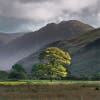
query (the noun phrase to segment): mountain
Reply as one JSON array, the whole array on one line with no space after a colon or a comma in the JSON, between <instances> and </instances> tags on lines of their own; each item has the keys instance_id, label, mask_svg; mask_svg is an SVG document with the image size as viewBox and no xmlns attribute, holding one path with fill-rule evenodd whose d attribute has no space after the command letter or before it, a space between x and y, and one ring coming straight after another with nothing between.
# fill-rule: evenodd
<instances>
[{"instance_id":1,"label":"mountain","mask_svg":"<svg viewBox=\"0 0 100 100\"><path fill-rule=\"evenodd\" d=\"M4 33L0 33L0 47L6 44L19 37L23 35L22 33L14 33L16 34L12 33L11 34L9 33L10 34Z\"/></svg>"},{"instance_id":2,"label":"mountain","mask_svg":"<svg viewBox=\"0 0 100 100\"><path fill-rule=\"evenodd\" d=\"M72 39L61 40L50 44L45 46L45 47L41 49L35 53L31 54L30 56L26 57L18 62L16 62L24 66L27 70L27 71L31 71L30 70L33 64L37 63L39 62L38 57L39 53L45 49L45 48L50 47L58 47L66 51L68 50L70 53L72 57L72 62L71 66L68 67L68 68L70 72L73 76L82 77L88 77L90 78L94 76L92 75L96 75L95 74L100 72L100 28L98 29L97 29L87 32L76 37L70 38Z\"/></svg>"},{"instance_id":3,"label":"mountain","mask_svg":"<svg viewBox=\"0 0 100 100\"><path fill-rule=\"evenodd\" d=\"M94 29L94 28L90 26L79 21L73 20L69 21L64 21L58 24L53 23L49 24L46 26L37 31L28 33L23 36L20 37L10 42L6 45L3 46L0 50L0 69L10 69L13 64L22 59L25 57L29 56L30 54L34 53L39 49L45 45L46 45L53 42L60 40L67 39L78 36L78 35L83 33Z\"/></svg>"}]
</instances>

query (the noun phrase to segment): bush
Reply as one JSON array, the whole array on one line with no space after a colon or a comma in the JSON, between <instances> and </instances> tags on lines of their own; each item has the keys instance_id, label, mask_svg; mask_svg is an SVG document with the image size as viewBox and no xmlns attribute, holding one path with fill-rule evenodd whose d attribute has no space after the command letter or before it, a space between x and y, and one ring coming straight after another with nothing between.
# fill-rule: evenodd
<instances>
[{"instance_id":1,"label":"bush","mask_svg":"<svg viewBox=\"0 0 100 100\"><path fill-rule=\"evenodd\" d=\"M8 79L8 73L5 71L0 71L0 80L4 80Z\"/></svg>"}]
</instances>

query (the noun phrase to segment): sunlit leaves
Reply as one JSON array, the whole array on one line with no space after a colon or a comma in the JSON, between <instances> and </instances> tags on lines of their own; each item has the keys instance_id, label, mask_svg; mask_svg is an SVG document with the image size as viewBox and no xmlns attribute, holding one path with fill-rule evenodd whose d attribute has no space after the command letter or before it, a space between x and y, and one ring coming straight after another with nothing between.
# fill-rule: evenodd
<instances>
[{"instance_id":1,"label":"sunlit leaves","mask_svg":"<svg viewBox=\"0 0 100 100\"><path fill-rule=\"evenodd\" d=\"M69 53L68 52L64 52L64 51L58 48L54 47L50 47L48 48L43 52L40 54L39 59L41 60L47 58L45 59L49 58L47 59L51 60L49 59L54 60L57 62L70 65L71 63L71 58Z\"/></svg>"},{"instance_id":2,"label":"sunlit leaves","mask_svg":"<svg viewBox=\"0 0 100 100\"><path fill-rule=\"evenodd\" d=\"M41 64L35 65L33 66L32 71L33 75L37 77L38 78L42 78L51 79L55 79L59 76L60 77L66 77L67 73L67 71L65 67L59 64L55 64L53 65L50 63L44 63L46 64Z\"/></svg>"}]
</instances>

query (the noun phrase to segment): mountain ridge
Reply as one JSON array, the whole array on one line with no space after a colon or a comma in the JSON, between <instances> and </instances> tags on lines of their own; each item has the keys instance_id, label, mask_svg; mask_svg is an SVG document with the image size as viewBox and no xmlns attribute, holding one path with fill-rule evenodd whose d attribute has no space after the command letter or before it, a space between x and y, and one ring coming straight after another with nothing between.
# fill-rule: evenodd
<instances>
[{"instance_id":1,"label":"mountain ridge","mask_svg":"<svg viewBox=\"0 0 100 100\"><path fill-rule=\"evenodd\" d=\"M82 33L95 29L91 26L78 21L72 22L74 21L65 21L67 22L62 22L58 24L54 25L56 24L49 24L46 26L37 31L28 33L18 38L11 42L6 45L2 46L2 48L0 50L0 55L1 55L0 59L1 69L7 69L11 68L12 65L23 58L26 57L31 54L36 52L37 50L46 45L53 42L65 39L68 39L76 36L80 34L84 34ZM69 24L70 22L70 26ZM73 24L74 22L74 26Z\"/></svg>"}]
</instances>

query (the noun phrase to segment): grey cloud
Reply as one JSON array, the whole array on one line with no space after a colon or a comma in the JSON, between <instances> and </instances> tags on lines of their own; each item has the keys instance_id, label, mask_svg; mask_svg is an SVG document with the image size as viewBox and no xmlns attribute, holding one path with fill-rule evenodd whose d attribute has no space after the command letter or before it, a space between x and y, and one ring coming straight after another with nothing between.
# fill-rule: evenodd
<instances>
[{"instance_id":1,"label":"grey cloud","mask_svg":"<svg viewBox=\"0 0 100 100\"><path fill-rule=\"evenodd\" d=\"M23 32L24 31L24 32L32 31L39 27L35 27L40 25L40 22L36 22L31 20L17 19L16 18L7 18L3 16L2 17L0 16L0 32L16 33L16 32ZM37 25L35 26L35 25Z\"/></svg>"},{"instance_id":2,"label":"grey cloud","mask_svg":"<svg viewBox=\"0 0 100 100\"><path fill-rule=\"evenodd\" d=\"M100 26L100 0L0 0L0 21L1 19L0 24L0 31L4 26L5 28L3 29L10 30L16 30L14 29L21 31L25 31L24 29L25 25L27 27L29 25L30 29L26 28L27 30L32 29L32 24L34 28L34 29L38 27L43 26L45 24L52 22L58 22L63 20L67 20L76 19L82 21L84 21L89 24L93 25L97 27ZM6 28L6 24L7 26L9 21L10 24L11 25ZM2 16L6 18L6 20L3 20L2 19Z\"/></svg>"},{"instance_id":3,"label":"grey cloud","mask_svg":"<svg viewBox=\"0 0 100 100\"><path fill-rule=\"evenodd\" d=\"M19 0L19 2L25 3L29 3L32 2L30 3L39 2L39 3L42 2L52 1L54 0L52 0Z\"/></svg>"}]
</instances>

